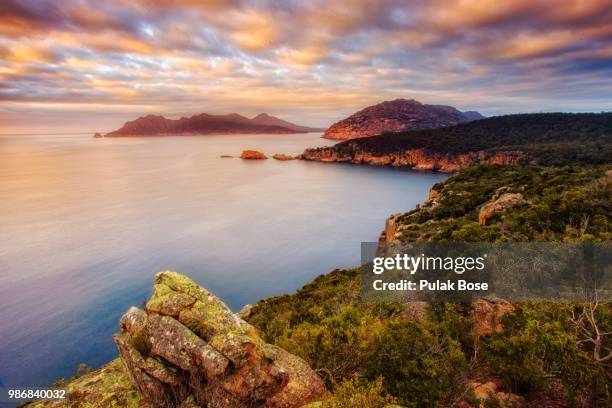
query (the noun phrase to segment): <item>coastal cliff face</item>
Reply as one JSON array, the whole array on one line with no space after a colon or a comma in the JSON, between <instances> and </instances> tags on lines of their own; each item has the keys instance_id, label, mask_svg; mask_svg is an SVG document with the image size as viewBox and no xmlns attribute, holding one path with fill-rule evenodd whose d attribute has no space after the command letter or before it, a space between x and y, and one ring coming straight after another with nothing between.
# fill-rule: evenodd
<instances>
[{"instance_id":1,"label":"coastal cliff face","mask_svg":"<svg viewBox=\"0 0 612 408\"><path fill-rule=\"evenodd\" d=\"M391 101L387 101L366 108L341 121L335 123L325 131L324 138L341 140L345 140L378 135L387 132L399 132L409 130L423 129L443 127L483 118L478 112L462 112L451 106L421 104L420 102L413 100L398 99Z\"/></svg>"},{"instance_id":2,"label":"coastal cliff face","mask_svg":"<svg viewBox=\"0 0 612 408\"><path fill-rule=\"evenodd\" d=\"M461 153L443 152L434 152L423 149L412 149L380 154L369 152L362 149L357 145L349 143L344 149L338 149L332 146L306 150L302 155L302 159L311 161L330 162L346 162L356 164L381 165L388 165L398 167L406 167L421 170L431 170L445 172L454 172L472 165L485 163L494 164L517 164L525 162L529 159L525 153L518 151L504 151L494 152L478 151Z\"/></svg>"}]
</instances>

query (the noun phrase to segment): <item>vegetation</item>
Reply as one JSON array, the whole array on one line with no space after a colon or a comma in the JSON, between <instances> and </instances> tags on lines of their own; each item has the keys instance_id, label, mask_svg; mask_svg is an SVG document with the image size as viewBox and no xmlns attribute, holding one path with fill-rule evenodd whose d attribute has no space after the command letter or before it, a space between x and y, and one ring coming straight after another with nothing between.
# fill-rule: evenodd
<instances>
[{"instance_id":1,"label":"vegetation","mask_svg":"<svg viewBox=\"0 0 612 408\"><path fill-rule=\"evenodd\" d=\"M399 220L402 241L496 241L500 242L507 241L609 241L612 237L610 221L612 217L612 173L607 166L581 167L577 166L553 167L481 165L466 169L442 183L435 185L432 189L440 196L437 200L403 215ZM497 190L502 188L507 192L521 192L529 204L507 210L490 220L486 226L478 225L478 214L480 206L489 200Z\"/></svg>"},{"instance_id":2,"label":"vegetation","mask_svg":"<svg viewBox=\"0 0 612 408\"><path fill-rule=\"evenodd\" d=\"M410 149L424 149L430 151L446 153L463 153L473 151L523 151L542 165L587 164L602 164L608 162L612 154L612 113L603 113L599 114L543 113L541 114L525 114L498 116L443 128L410 131L399 133L393 133L342 142L333 147L339 152L358 150L368 152L374 155L382 155Z\"/></svg>"},{"instance_id":3,"label":"vegetation","mask_svg":"<svg viewBox=\"0 0 612 408\"><path fill-rule=\"evenodd\" d=\"M378 378L373 382L369 382L357 379L351 379L343 381L336 389L336 392L329 398L317 405L321 408L352 408L356 407L365 408L388 408L389 405L395 403L396 399L384 392L382 378Z\"/></svg>"},{"instance_id":4,"label":"vegetation","mask_svg":"<svg viewBox=\"0 0 612 408\"><path fill-rule=\"evenodd\" d=\"M589 305L562 303L527 303L511 305L512 311L499 316L503 329L483 334L474 303L364 303L359 300L360 269L340 270L319 277L296 293L262 300L254 307L249 321L261 331L266 341L276 344L303 358L321 373L338 400L345 392L346 382L356 377L373 384L381 377L383 390L405 407L451 406L461 401L474 404L473 383L495 380L500 382L505 395L514 395L536 405L607 406L612 405L612 361L598 361L594 356L595 331L588 320L581 319ZM437 197L426 205L398 218L399 239L407 241L610 241L611 185L612 174L607 166L559 167L481 165L466 169L433 188ZM491 217L487 225L478 225L478 208L501 188L509 192L522 192L527 203ZM599 333L612 332L611 304L600 304L593 316ZM601 338L602 352L611 350L612 338ZM496 397L486 401L488 407L497 403Z\"/></svg>"}]
</instances>

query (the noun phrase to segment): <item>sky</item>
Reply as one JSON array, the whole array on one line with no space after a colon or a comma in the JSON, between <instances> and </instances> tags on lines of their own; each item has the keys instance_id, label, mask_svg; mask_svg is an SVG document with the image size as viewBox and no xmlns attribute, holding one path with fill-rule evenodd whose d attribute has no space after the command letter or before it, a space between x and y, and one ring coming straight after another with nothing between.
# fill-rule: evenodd
<instances>
[{"instance_id":1,"label":"sky","mask_svg":"<svg viewBox=\"0 0 612 408\"><path fill-rule=\"evenodd\" d=\"M264 111L304 125L326 126L368 105L397 98L413 98L425 103L446 104L491 115L520 112L612 110L612 0L417 0L411 1L377 0L334 1L330 0L228 0L0 0L0 133L108 131L118 128L124 121L149 113L175 117L204 112L216 114L235 112L250 116Z\"/></svg>"}]
</instances>

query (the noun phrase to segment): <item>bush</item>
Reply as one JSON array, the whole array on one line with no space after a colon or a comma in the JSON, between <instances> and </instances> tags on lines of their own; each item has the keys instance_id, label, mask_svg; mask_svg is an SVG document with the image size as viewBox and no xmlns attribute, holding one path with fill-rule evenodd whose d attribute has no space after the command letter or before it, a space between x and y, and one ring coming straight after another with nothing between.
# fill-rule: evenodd
<instances>
[{"instance_id":1,"label":"bush","mask_svg":"<svg viewBox=\"0 0 612 408\"><path fill-rule=\"evenodd\" d=\"M383 381L381 376L372 382L368 382L354 378L346 380L336 387L333 394L322 402L320 408L353 408L357 407L364 408L384 408L391 404L395 404L397 399L385 393L383 386Z\"/></svg>"}]
</instances>

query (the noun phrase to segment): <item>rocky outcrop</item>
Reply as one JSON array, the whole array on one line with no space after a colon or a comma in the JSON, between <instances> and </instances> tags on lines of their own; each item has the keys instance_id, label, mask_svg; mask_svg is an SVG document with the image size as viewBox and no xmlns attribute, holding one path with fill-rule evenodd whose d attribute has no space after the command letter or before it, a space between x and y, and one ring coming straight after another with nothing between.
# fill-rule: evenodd
<instances>
[{"instance_id":1,"label":"rocky outcrop","mask_svg":"<svg viewBox=\"0 0 612 408\"><path fill-rule=\"evenodd\" d=\"M506 211L506 210L526 203L526 201L521 193L512 193L504 192L504 188L498 190L492 198L480 208L479 215L479 225L486 225L487 221L496 214Z\"/></svg>"},{"instance_id":2,"label":"rocky outcrop","mask_svg":"<svg viewBox=\"0 0 612 408\"><path fill-rule=\"evenodd\" d=\"M298 157L284 154L275 154L274 153L273 158L277 160L282 161L296 160L297 158Z\"/></svg>"},{"instance_id":3,"label":"rocky outcrop","mask_svg":"<svg viewBox=\"0 0 612 408\"><path fill-rule=\"evenodd\" d=\"M468 383L468 388L471 392L473 396L478 402L477 404L471 404L462 399L457 405L458 408L484 408L492 406L502 408L522 408L527 406L526 400L522 397L515 394L502 391L503 387L502 382L496 379L493 379L485 383L477 382Z\"/></svg>"},{"instance_id":4,"label":"rocky outcrop","mask_svg":"<svg viewBox=\"0 0 612 408\"><path fill-rule=\"evenodd\" d=\"M398 226L397 221L400 216L405 213L396 213L398 214L393 214L385 220L385 226L382 232L379 237L379 246L381 245L392 244L396 242L396 235Z\"/></svg>"},{"instance_id":5,"label":"rocky outcrop","mask_svg":"<svg viewBox=\"0 0 612 408\"><path fill-rule=\"evenodd\" d=\"M503 331L502 318L516 309L510 302L500 299L493 300L485 299L481 299L472 302L474 325L472 332L475 336L486 336L495 333L499 333Z\"/></svg>"},{"instance_id":6,"label":"rocky outcrop","mask_svg":"<svg viewBox=\"0 0 612 408\"><path fill-rule=\"evenodd\" d=\"M322 381L303 360L277 347L264 342L253 327L231 312L222 301L184 276L174 272L165 271L156 275L153 293L142 311L132 306L121 319L119 333L114 336L121 358L135 386L140 392L144 400L155 407L204 406L212 408L229 407L298 407L318 399L325 391Z\"/></svg>"},{"instance_id":7,"label":"rocky outcrop","mask_svg":"<svg viewBox=\"0 0 612 408\"><path fill-rule=\"evenodd\" d=\"M410 149L381 154L372 153L362 149L356 144L349 144L340 149L334 147L324 147L305 150L302 156L303 160L326 162L345 162L357 164L380 165L386 165L398 167L406 167L421 170L431 170L445 172L454 172L472 165L485 163L496 164L516 164L524 162L528 157L521 151L500 151L496 152L476 151L460 153L431 151L424 149Z\"/></svg>"},{"instance_id":8,"label":"rocky outcrop","mask_svg":"<svg viewBox=\"0 0 612 408\"><path fill-rule=\"evenodd\" d=\"M224 154L219 157L221 158L233 158L233 156L231 155Z\"/></svg>"},{"instance_id":9,"label":"rocky outcrop","mask_svg":"<svg viewBox=\"0 0 612 408\"><path fill-rule=\"evenodd\" d=\"M380 135L387 132L399 132L408 130L425 129L443 127L483 118L478 112L462 112L451 106L423 104L415 100L397 99L392 101L387 101L366 108L352 115L345 119L335 123L325 131L323 138L343 140Z\"/></svg>"},{"instance_id":10,"label":"rocky outcrop","mask_svg":"<svg viewBox=\"0 0 612 408\"><path fill-rule=\"evenodd\" d=\"M234 113L225 115L212 115L204 113L197 115L175 119L170 119L157 115L149 115L141 117L135 120L126 122L120 129L106 134L106 137L149 136L171 136L236 133L253 134L264 134L268 133L275 134L303 133L317 131L319 129L300 126L266 114L261 114L251 119Z\"/></svg>"},{"instance_id":11,"label":"rocky outcrop","mask_svg":"<svg viewBox=\"0 0 612 408\"><path fill-rule=\"evenodd\" d=\"M93 137L96 138L104 138L104 135L98 132L96 132Z\"/></svg>"},{"instance_id":12,"label":"rocky outcrop","mask_svg":"<svg viewBox=\"0 0 612 408\"><path fill-rule=\"evenodd\" d=\"M252 150L244 150L241 155L240 157L241 159L252 160L264 160L269 158L263 153L258 151Z\"/></svg>"}]
</instances>

